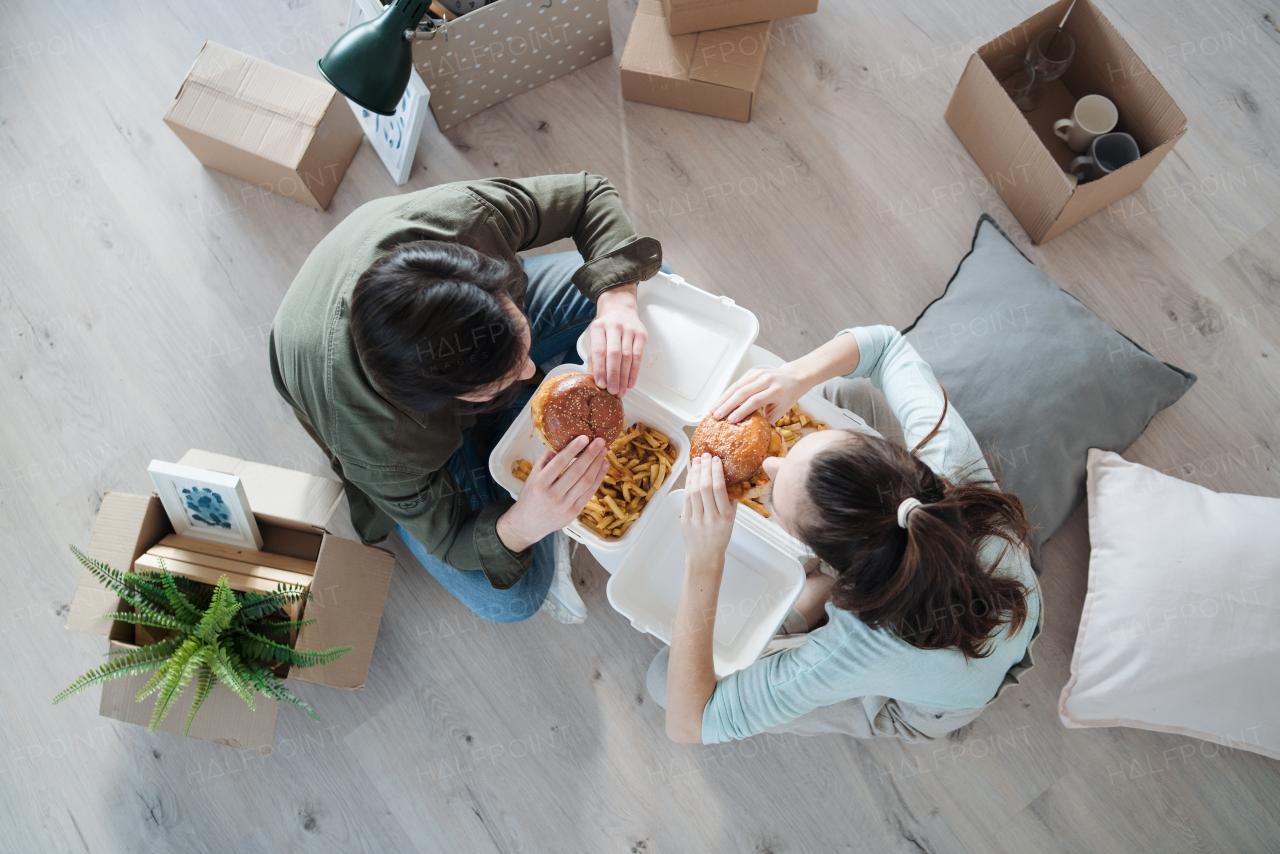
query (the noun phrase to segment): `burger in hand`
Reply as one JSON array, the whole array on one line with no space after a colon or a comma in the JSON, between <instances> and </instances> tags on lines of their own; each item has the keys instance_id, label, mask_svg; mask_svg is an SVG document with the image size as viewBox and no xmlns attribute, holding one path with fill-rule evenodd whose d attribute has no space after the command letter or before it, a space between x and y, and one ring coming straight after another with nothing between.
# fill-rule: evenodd
<instances>
[{"instance_id":1,"label":"burger in hand","mask_svg":"<svg viewBox=\"0 0 1280 854\"><path fill-rule=\"evenodd\" d=\"M738 423L715 419L712 415L706 416L696 428L690 443L691 460L705 453L718 457L722 460L728 494L734 499L755 498L762 494L769 481L761 467L765 458L771 456L785 456L786 448L782 435L764 416L760 410Z\"/></svg>"},{"instance_id":2,"label":"burger in hand","mask_svg":"<svg viewBox=\"0 0 1280 854\"><path fill-rule=\"evenodd\" d=\"M589 441L598 437L603 439L607 449L622 433L625 426L625 414L621 400L598 386L590 374L574 372L562 374L549 378L539 387L531 402L532 422L543 443L558 453L579 435L586 435Z\"/></svg>"}]
</instances>

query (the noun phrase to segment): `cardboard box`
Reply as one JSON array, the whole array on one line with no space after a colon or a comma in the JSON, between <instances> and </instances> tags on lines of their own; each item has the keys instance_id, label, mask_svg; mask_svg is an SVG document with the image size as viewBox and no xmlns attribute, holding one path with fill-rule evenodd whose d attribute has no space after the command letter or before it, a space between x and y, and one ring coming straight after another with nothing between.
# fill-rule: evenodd
<instances>
[{"instance_id":1,"label":"cardboard box","mask_svg":"<svg viewBox=\"0 0 1280 854\"><path fill-rule=\"evenodd\" d=\"M815 13L818 7L818 0L662 0L669 32L673 35L678 35L731 27L764 21Z\"/></svg>"},{"instance_id":2,"label":"cardboard box","mask_svg":"<svg viewBox=\"0 0 1280 854\"><path fill-rule=\"evenodd\" d=\"M325 81L313 79L209 41L205 43L163 119L202 164L323 211L328 205L363 138L363 130L342 96Z\"/></svg>"},{"instance_id":3,"label":"cardboard box","mask_svg":"<svg viewBox=\"0 0 1280 854\"><path fill-rule=\"evenodd\" d=\"M1186 131L1186 117L1132 49L1091 0L1078 0L1064 27L1075 41L1076 51L1068 71L1060 79L1044 83L1045 95L1039 108L1024 114L1003 90L992 71L999 59L1010 54L1025 55L1028 44L1044 30L1058 26L1072 0L1061 0L983 46L970 57L944 117L1035 243L1042 244L1140 187ZM1133 135L1143 156L1106 177L1073 187L1064 168L1078 155L1052 133L1053 121L1070 116L1077 99L1096 92L1115 102L1120 116L1116 129Z\"/></svg>"},{"instance_id":4,"label":"cardboard box","mask_svg":"<svg viewBox=\"0 0 1280 854\"><path fill-rule=\"evenodd\" d=\"M316 651L350 644L354 650L331 664L285 671L288 680L359 690L365 683L394 563L393 553L332 535L324 528L342 496L342 485L338 481L192 449L178 463L240 476L270 556L314 562L310 599L305 603L303 616L318 621L299 630L295 646ZM148 549L174 533L158 495L105 494L86 555L118 569L131 567ZM192 722L190 736L247 750L270 754L279 704L260 695L254 712L230 688L218 683ZM104 587L88 571L83 569L66 624L69 630L108 637L114 650L135 645L134 625L92 618L129 607ZM140 726L148 725L155 701L134 702L134 698L151 674L115 679L103 685L100 714ZM181 735L193 693L190 687L159 728Z\"/></svg>"},{"instance_id":5,"label":"cardboard box","mask_svg":"<svg viewBox=\"0 0 1280 854\"><path fill-rule=\"evenodd\" d=\"M623 99L745 122L749 121L758 89L772 26L772 21L674 36L667 29L660 0L640 0L620 65Z\"/></svg>"}]
</instances>

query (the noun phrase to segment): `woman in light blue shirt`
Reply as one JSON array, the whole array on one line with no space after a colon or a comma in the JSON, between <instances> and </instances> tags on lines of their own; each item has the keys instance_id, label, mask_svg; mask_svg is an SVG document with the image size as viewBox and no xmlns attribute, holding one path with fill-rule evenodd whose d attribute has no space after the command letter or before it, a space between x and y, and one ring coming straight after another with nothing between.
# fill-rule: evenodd
<instances>
[{"instance_id":1,"label":"woman in light blue shirt","mask_svg":"<svg viewBox=\"0 0 1280 854\"><path fill-rule=\"evenodd\" d=\"M860 737L891 736L910 741L935 739L967 723L1033 664L1028 647L1042 624L1039 588L1029 560L1030 527L1019 498L1000 492L976 441L926 364L894 328L879 326L852 328L806 356L776 369L751 372L730 389L712 413L735 422L760 409L774 422L812 388L833 377L866 377L883 393L903 429L905 448L869 431L827 430L806 435L785 457L766 460L776 521L820 557L824 570L809 572L805 589L772 653L717 682L712 665L712 639L720 580L737 504L727 497L721 460L707 456L691 461L681 522L688 563L670 649L659 654L649 672L649 690L666 708L666 732L676 741L716 743L767 732L841 732Z\"/></svg>"}]
</instances>

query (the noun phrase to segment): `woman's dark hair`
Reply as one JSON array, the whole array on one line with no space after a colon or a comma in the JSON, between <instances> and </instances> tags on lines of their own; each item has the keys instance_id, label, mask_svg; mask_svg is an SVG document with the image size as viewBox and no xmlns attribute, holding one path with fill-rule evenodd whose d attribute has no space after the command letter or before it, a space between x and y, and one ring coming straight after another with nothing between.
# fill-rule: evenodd
<instances>
[{"instance_id":1,"label":"woman's dark hair","mask_svg":"<svg viewBox=\"0 0 1280 854\"><path fill-rule=\"evenodd\" d=\"M1020 630L1028 616L1026 585L1013 577L995 574L1009 548L1030 547L1031 529L1020 498L997 490L993 481L952 484L914 455L924 441L911 451L877 436L850 434L848 438L813 455L805 482L810 507L799 526L802 540L839 574L831 596L834 605L855 614L871 628L885 628L914 647L925 649L957 649L968 659L989 656L992 634L1007 622L1012 635ZM988 536L1004 540L1004 548L991 568L980 564L977 549ZM906 529L898 526L898 506L912 496L924 504L908 513Z\"/></svg>"},{"instance_id":2,"label":"woman's dark hair","mask_svg":"<svg viewBox=\"0 0 1280 854\"><path fill-rule=\"evenodd\" d=\"M362 365L383 393L411 411L431 411L503 380L517 370L527 355L519 325L513 319L507 294L522 280L520 268L460 244L423 240L398 245L371 265L359 278L351 298L350 330ZM520 387L514 383L483 404L458 403L459 408L474 412L495 411L509 407Z\"/></svg>"}]
</instances>

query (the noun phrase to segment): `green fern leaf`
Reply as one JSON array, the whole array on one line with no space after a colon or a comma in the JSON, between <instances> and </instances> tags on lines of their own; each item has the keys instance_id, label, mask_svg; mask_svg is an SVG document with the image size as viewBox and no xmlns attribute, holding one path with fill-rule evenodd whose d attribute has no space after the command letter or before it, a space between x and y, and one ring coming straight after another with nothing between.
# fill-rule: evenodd
<instances>
[{"instance_id":1,"label":"green fern leaf","mask_svg":"<svg viewBox=\"0 0 1280 854\"><path fill-rule=\"evenodd\" d=\"M294 694L281 680L268 670L260 665L251 665L255 679L263 693L278 701L283 702L305 711L317 722L321 722L321 718L310 705Z\"/></svg>"},{"instance_id":2,"label":"green fern leaf","mask_svg":"<svg viewBox=\"0 0 1280 854\"><path fill-rule=\"evenodd\" d=\"M194 627L171 616L146 609L135 612L116 612L98 616L93 619L106 619L178 631L189 634Z\"/></svg>"},{"instance_id":3,"label":"green fern leaf","mask_svg":"<svg viewBox=\"0 0 1280 854\"><path fill-rule=\"evenodd\" d=\"M167 567L162 579L167 600L175 616L189 623L199 623L203 612L198 611L178 587L174 579L174 575L168 572ZM164 565L163 558L159 562Z\"/></svg>"},{"instance_id":4,"label":"green fern leaf","mask_svg":"<svg viewBox=\"0 0 1280 854\"><path fill-rule=\"evenodd\" d=\"M156 700L148 730L154 733L185 688L196 668L203 659L202 646L199 640L189 636L171 658L164 678L160 680Z\"/></svg>"},{"instance_id":5,"label":"green fern leaf","mask_svg":"<svg viewBox=\"0 0 1280 854\"><path fill-rule=\"evenodd\" d=\"M105 664L82 675L70 686L58 694L52 701L54 705L87 688L116 678L150 671L164 663L167 659L180 645L181 639L176 638L132 650L122 657L115 658Z\"/></svg>"},{"instance_id":6,"label":"green fern leaf","mask_svg":"<svg viewBox=\"0 0 1280 854\"><path fill-rule=\"evenodd\" d=\"M224 630L228 627L241 606L234 594L229 588L226 574L219 577L209 606L195 629L194 634L205 642L211 642Z\"/></svg>"},{"instance_id":7,"label":"green fern leaf","mask_svg":"<svg viewBox=\"0 0 1280 854\"><path fill-rule=\"evenodd\" d=\"M219 644L214 647L215 651L209 662L219 680L237 693L251 709L256 709L253 685L242 679L233 662L233 654Z\"/></svg>"},{"instance_id":8,"label":"green fern leaf","mask_svg":"<svg viewBox=\"0 0 1280 854\"><path fill-rule=\"evenodd\" d=\"M214 672L206 660L201 664L196 676L196 687L192 705L187 717L183 735L187 736L194 717L207 698L215 681Z\"/></svg>"},{"instance_id":9,"label":"green fern leaf","mask_svg":"<svg viewBox=\"0 0 1280 854\"><path fill-rule=\"evenodd\" d=\"M296 650L248 630L243 630L246 637L271 651L276 660L289 663L301 667L308 667L329 664L353 650L351 646L338 647L323 651Z\"/></svg>"}]
</instances>

